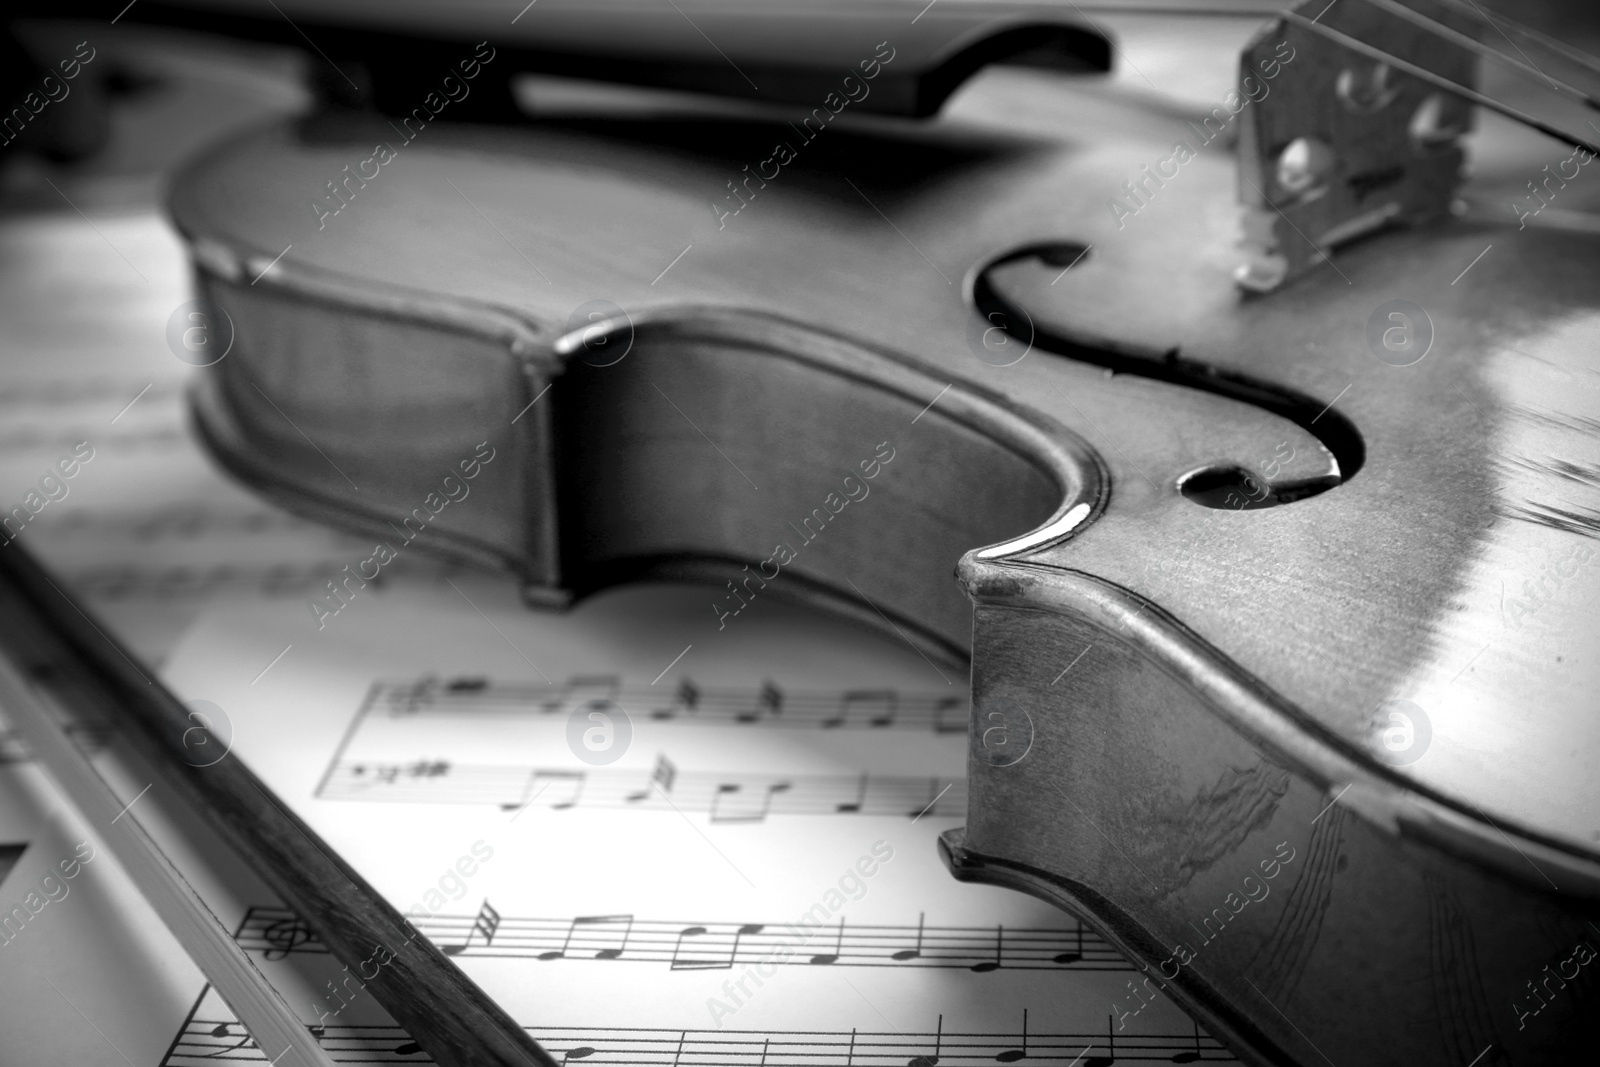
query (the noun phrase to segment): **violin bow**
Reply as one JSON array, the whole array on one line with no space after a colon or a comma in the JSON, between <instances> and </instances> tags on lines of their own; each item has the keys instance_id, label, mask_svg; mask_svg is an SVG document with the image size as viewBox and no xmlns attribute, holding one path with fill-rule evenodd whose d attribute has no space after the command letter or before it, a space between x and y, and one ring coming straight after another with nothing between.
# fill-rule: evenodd
<instances>
[{"instance_id":1,"label":"violin bow","mask_svg":"<svg viewBox=\"0 0 1600 1067\"><path fill-rule=\"evenodd\" d=\"M304 918L339 962L359 973L367 991L435 1062L448 1067L554 1067L555 1062L525 1031L278 798L236 755L198 766L188 737L197 727L188 709L58 585L21 545L11 541L0 548L0 701L37 756L98 829L118 801L53 719L46 705L55 704L82 720L107 723L123 733L188 810L194 812L295 912ZM105 823L114 853L268 1056L294 1050L302 1061L322 1065L330 1063L316 1042L132 817L127 814ZM363 963L377 966L370 978Z\"/></svg>"}]
</instances>

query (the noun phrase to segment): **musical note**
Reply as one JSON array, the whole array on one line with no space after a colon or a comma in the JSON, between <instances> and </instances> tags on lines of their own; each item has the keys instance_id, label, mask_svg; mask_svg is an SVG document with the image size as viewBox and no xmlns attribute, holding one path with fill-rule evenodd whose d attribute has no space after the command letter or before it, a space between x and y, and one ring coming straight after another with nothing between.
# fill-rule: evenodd
<instances>
[{"instance_id":1,"label":"musical note","mask_svg":"<svg viewBox=\"0 0 1600 1067\"><path fill-rule=\"evenodd\" d=\"M445 946L443 950L447 955L456 955L462 953L470 946L472 939L475 935L482 935L486 947L491 946L501 920L500 914L485 900L481 906L473 926L469 931L467 939L460 945Z\"/></svg>"},{"instance_id":2,"label":"musical note","mask_svg":"<svg viewBox=\"0 0 1600 1067\"><path fill-rule=\"evenodd\" d=\"M773 728L872 729L929 729L938 734L964 733L970 706L964 698L942 695L902 693L893 689L862 689L834 693L790 691L769 680L754 688L704 688L687 679L681 680L670 703L664 703L660 691L646 686L623 686L618 676L576 676L554 692L547 683L498 683L480 676L462 676L440 686L436 679L376 683L379 698L397 710L407 708L416 694L414 713L422 715L447 713L456 716L533 710L541 715L553 714L596 699L624 706L648 708L651 719L696 724L735 723ZM309 582L328 577L319 570L301 575L287 574L286 580Z\"/></svg>"},{"instance_id":3,"label":"musical note","mask_svg":"<svg viewBox=\"0 0 1600 1067\"><path fill-rule=\"evenodd\" d=\"M853 1063L854 1049L860 1047L869 1063L915 1067L940 1067L943 1056L941 1015L934 1032L868 1031L857 1029L829 1031L755 1031L604 1028L546 1030L532 1025L528 1033L552 1052L566 1047L559 1061L564 1065L594 1058L607 1062L668 1064L665 1051L673 1050L672 1064L715 1062L723 1067L765 1067L769 1063ZM1089 1056L1099 1048L1099 1035L1076 1032L1035 1032L1025 1011L1022 1034L989 1033L953 1035L952 1056L963 1063L994 1062L1010 1064L1025 1059L1058 1067L1108 1067L1116 1062L1115 1037L1108 1024L1108 1055ZM1194 1035L1180 1033L1125 1035L1124 1054L1137 1062L1238 1062L1214 1039L1200 1037L1193 1023ZM218 1025L215 1013L211 1018L187 1020L161 1065L169 1067L211 1057L233 1062L240 1028L236 1021ZM381 1061L385 1055L409 1056L421 1052L397 1026L332 1027L341 1060ZM213 1012L227 1013L225 1006L211 992L204 997Z\"/></svg>"},{"instance_id":4,"label":"musical note","mask_svg":"<svg viewBox=\"0 0 1600 1067\"><path fill-rule=\"evenodd\" d=\"M1107 1016L1108 1056L1093 1056L1084 1061L1084 1067L1112 1067L1116 1060L1114 1032L1112 1028L1112 1015Z\"/></svg>"},{"instance_id":5,"label":"musical note","mask_svg":"<svg viewBox=\"0 0 1600 1067\"><path fill-rule=\"evenodd\" d=\"M675 765L664 755L659 755L650 780L664 793L670 793L674 785L677 773Z\"/></svg>"},{"instance_id":6,"label":"musical note","mask_svg":"<svg viewBox=\"0 0 1600 1067\"><path fill-rule=\"evenodd\" d=\"M571 677L563 689L562 700L563 706L569 708L592 702L615 703L621 690L621 676L614 675L584 675Z\"/></svg>"},{"instance_id":7,"label":"musical note","mask_svg":"<svg viewBox=\"0 0 1600 1067\"><path fill-rule=\"evenodd\" d=\"M517 800L512 802L500 802L499 807L504 811L520 811L551 789L553 784L558 787L553 797L557 798L549 806L555 810L565 810L574 807L580 800L587 781L587 771L552 771L534 770L525 776L521 793Z\"/></svg>"},{"instance_id":8,"label":"musical note","mask_svg":"<svg viewBox=\"0 0 1600 1067\"><path fill-rule=\"evenodd\" d=\"M689 926L680 931L678 937L669 966L671 970L688 969L703 969L714 968L718 965L713 962L704 962L692 959L681 959L681 952L685 938L698 937L704 935L708 930L703 926Z\"/></svg>"},{"instance_id":9,"label":"musical note","mask_svg":"<svg viewBox=\"0 0 1600 1067\"><path fill-rule=\"evenodd\" d=\"M537 958L545 961L567 958L569 953L579 954L590 951L591 958L613 960L624 956L635 918L630 913L621 915L581 916L573 919L560 949L538 953ZM613 926L623 924L620 943L612 945L604 927ZM575 940L579 948L574 949ZM590 935L591 930L598 931Z\"/></svg>"},{"instance_id":10,"label":"musical note","mask_svg":"<svg viewBox=\"0 0 1600 1067\"><path fill-rule=\"evenodd\" d=\"M709 930L703 926L686 927L680 932L669 967L673 970L731 969L737 961L740 943L744 937L761 933L765 928L765 924L747 924L736 927L731 942L727 942L725 955L715 954L720 947L714 944L709 952L688 958L682 955L684 938L703 938ZM703 946L704 942L697 942L696 948Z\"/></svg>"},{"instance_id":11,"label":"musical note","mask_svg":"<svg viewBox=\"0 0 1600 1067\"><path fill-rule=\"evenodd\" d=\"M1171 1060L1176 1063L1190 1063L1198 1061L1202 1058L1198 1024L1192 1020L1194 1032L1194 1051L1186 1051L1175 1054Z\"/></svg>"},{"instance_id":12,"label":"musical note","mask_svg":"<svg viewBox=\"0 0 1600 1067\"><path fill-rule=\"evenodd\" d=\"M263 932L263 938L267 943L268 947L262 956L265 960L283 959L303 945L321 941L304 920L298 917L273 922Z\"/></svg>"},{"instance_id":13,"label":"musical note","mask_svg":"<svg viewBox=\"0 0 1600 1067\"><path fill-rule=\"evenodd\" d=\"M534 704L541 714L552 714L572 709L591 702L616 703L621 690L621 678L616 675L579 675L570 677L560 689L552 692L548 683L519 692L519 697ZM494 687L486 682L485 687L474 691L490 698L487 702L475 697L468 706L482 706L493 707L500 703Z\"/></svg>"},{"instance_id":14,"label":"musical note","mask_svg":"<svg viewBox=\"0 0 1600 1067\"><path fill-rule=\"evenodd\" d=\"M837 804L836 810L840 813L859 813L864 802L868 784L868 775L864 772L860 775L858 791L854 801Z\"/></svg>"},{"instance_id":15,"label":"musical note","mask_svg":"<svg viewBox=\"0 0 1600 1067\"><path fill-rule=\"evenodd\" d=\"M218 1058L229 1052L242 1049L253 1042L252 1038L241 1028L239 1035L232 1034L231 1026L236 1024L221 1023L208 1032L211 1037L226 1039L238 1038L233 1045L218 1048L202 1058Z\"/></svg>"},{"instance_id":16,"label":"musical note","mask_svg":"<svg viewBox=\"0 0 1600 1067\"><path fill-rule=\"evenodd\" d=\"M1077 929L1077 946L1075 951L1060 953L1053 957L1053 962L1060 964L1065 964L1083 961L1083 926L1080 920Z\"/></svg>"},{"instance_id":17,"label":"musical note","mask_svg":"<svg viewBox=\"0 0 1600 1067\"><path fill-rule=\"evenodd\" d=\"M717 786L710 812L710 821L714 823L745 822L763 822L771 810L773 797L791 790L791 782L780 781L768 784L764 791L754 794L744 791L740 783L723 783ZM759 796L759 802L747 803L741 806L740 801L749 801L752 796Z\"/></svg>"},{"instance_id":18,"label":"musical note","mask_svg":"<svg viewBox=\"0 0 1600 1067\"><path fill-rule=\"evenodd\" d=\"M970 970L977 973L987 973L999 969L1002 963L1003 945L1003 926L997 924L994 957L992 961L987 960L970 966Z\"/></svg>"},{"instance_id":19,"label":"musical note","mask_svg":"<svg viewBox=\"0 0 1600 1067\"><path fill-rule=\"evenodd\" d=\"M587 782L587 772L577 771L536 771L530 780L530 786L540 784L534 795L541 795L552 787L555 787L554 797L558 797L548 805L554 810L567 810L577 805Z\"/></svg>"},{"instance_id":20,"label":"musical note","mask_svg":"<svg viewBox=\"0 0 1600 1067\"><path fill-rule=\"evenodd\" d=\"M811 956L808 962L815 965L830 965L836 963L841 958L845 921L842 917L839 924L835 950L832 954L819 954Z\"/></svg>"},{"instance_id":21,"label":"musical note","mask_svg":"<svg viewBox=\"0 0 1600 1067\"><path fill-rule=\"evenodd\" d=\"M650 810L664 808L712 813L715 822L760 822L772 815L921 815L965 808L966 779L883 775L746 775L721 771L682 772L663 755L647 777L638 768L549 769L491 764L459 764L440 759L406 764L339 760L316 789L319 799L444 804L489 804L508 812L526 808L537 795L540 803L558 811L575 807Z\"/></svg>"},{"instance_id":22,"label":"musical note","mask_svg":"<svg viewBox=\"0 0 1600 1067\"><path fill-rule=\"evenodd\" d=\"M935 1047L932 1055L921 1055L914 1057L908 1061L907 1067L934 1067L938 1064L942 1049L942 1013L938 1017L935 1038Z\"/></svg>"},{"instance_id":23,"label":"musical note","mask_svg":"<svg viewBox=\"0 0 1600 1067\"><path fill-rule=\"evenodd\" d=\"M390 691L389 700L392 716L415 715L421 708L433 705L435 691L438 686L438 680L435 676L427 675L418 680L412 685L398 691Z\"/></svg>"},{"instance_id":24,"label":"musical note","mask_svg":"<svg viewBox=\"0 0 1600 1067\"><path fill-rule=\"evenodd\" d=\"M1021 1039L1020 1047L1002 1051L994 1057L999 1063L1012 1063L1025 1058L1027 1054L1028 1042L1028 1010L1023 1008L1023 1015Z\"/></svg>"},{"instance_id":25,"label":"musical note","mask_svg":"<svg viewBox=\"0 0 1600 1067\"><path fill-rule=\"evenodd\" d=\"M915 949L895 951L890 957L897 961L905 961L921 957L924 934L924 927L925 913L919 913L919 919L917 928Z\"/></svg>"},{"instance_id":26,"label":"musical note","mask_svg":"<svg viewBox=\"0 0 1600 1067\"><path fill-rule=\"evenodd\" d=\"M764 681L757 696L757 706L755 710L743 712L735 715L735 721L742 723L749 723L780 716L783 710L784 699L782 690L770 681Z\"/></svg>"},{"instance_id":27,"label":"musical note","mask_svg":"<svg viewBox=\"0 0 1600 1067\"><path fill-rule=\"evenodd\" d=\"M691 715L698 710L700 692L693 682L686 678L680 681L676 691L674 704L667 708L658 708L651 711L652 718L662 720L676 718L680 708Z\"/></svg>"},{"instance_id":28,"label":"musical note","mask_svg":"<svg viewBox=\"0 0 1600 1067\"><path fill-rule=\"evenodd\" d=\"M729 949L759 960L789 941L782 923L700 924L636 918L632 913L545 919L503 915L492 909L473 916L438 915L418 917L415 928L451 955L483 953L492 946L495 957L552 960L625 960L644 963L692 960L721 962ZM1002 951L1006 970L1059 970L1063 957L1079 958L1091 970L1135 970L1113 948L1079 926L1064 928L947 927L927 924L924 912L913 925L838 924L833 952L817 952L817 962L835 958L841 966L880 966L891 963L917 967L991 969ZM279 958L288 953L326 953L326 947L317 938L288 932L307 929L285 908L251 907L247 912L240 936L241 946ZM813 957L796 953L787 965L805 966ZM704 933L683 935L693 928Z\"/></svg>"},{"instance_id":29,"label":"musical note","mask_svg":"<svg viewBox=\"0 0 1600 1067\"><path fill-rule=\"evenodd\" d=\"M898 693L893 690L852 690L844 693L840 703L838 716L821 722L822 727L829 728L859 723L875 728L880 728L894 725L898 712Z\"/></svg>"},{"instance_id":30,"label":"musical note","mask_svg":"<svg viewBox=\"0 0 1600 1067\"><path fill-rule=\"evenodd\" d=\"M647 800L651 797L650 786L655 785L663 795L671 793L677 774L675 765L664 755L658 755L657 761L652 771L651 777L642 788L630 792L625 799L627 803L632 804Z\"/></svg>"}]
</instances>

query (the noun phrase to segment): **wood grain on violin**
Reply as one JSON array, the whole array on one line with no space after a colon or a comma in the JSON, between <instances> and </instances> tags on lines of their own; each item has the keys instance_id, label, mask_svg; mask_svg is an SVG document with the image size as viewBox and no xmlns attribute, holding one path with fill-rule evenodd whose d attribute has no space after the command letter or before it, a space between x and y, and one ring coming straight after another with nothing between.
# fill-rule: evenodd
<instances>
[{"instance_id":1,"label":"wood grain on violin","mask_svg":"<svg viewBox=\"0 0 1600 1067\"><path fill-rule=\"evenodd\" d=\"M846 99L791 118L599 118L474 129L332 113L255 132L199 160L174 184L171 212L192 248L203 295L225 314L234 347L196 381L198 428L227 467L275 498L362 531L395 553L411 542L514 571L545 604L638 577L708 577L723 626L762 596L807 598L906 637L939 662L972 661L969 825L944 841L957 876L1017 887L1083 914L1238 1054L1258 1063L1559 1063L1600 1043L1592 960L1600 902L1593 538L1600 530L1595 278L1600 250L1592 235L1466 219L1372 238L1267 297L1240 294L1232 160L1170 109L1023 75L986 78L937 123L907 128L861 117ZM901 58L893 39L865 37L839 76L866 90ZM440 483L487 449L467 508L435 507ZM1022 92L1060 122L1056 137L1008 121Z\"/></svg>"}]
</instances>

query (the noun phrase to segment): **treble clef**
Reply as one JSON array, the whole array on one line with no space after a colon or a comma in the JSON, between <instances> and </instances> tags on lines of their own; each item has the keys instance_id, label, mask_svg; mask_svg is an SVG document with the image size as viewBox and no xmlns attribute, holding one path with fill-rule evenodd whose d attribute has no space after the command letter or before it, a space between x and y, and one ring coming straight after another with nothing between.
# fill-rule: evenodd
<instances>
[{"instance_id":1,"label":"treble clef","mask_svg":"<svg viewBox=\"0 0 1600 1067\"><path fill-rule=\"evenodd\" d=\"M275 921L266 926L262 935L267 945L263 958L268 961L281 959L309 944L320 944L321 940L302 918L296 916Z\"/></svg>"}]
</instances>

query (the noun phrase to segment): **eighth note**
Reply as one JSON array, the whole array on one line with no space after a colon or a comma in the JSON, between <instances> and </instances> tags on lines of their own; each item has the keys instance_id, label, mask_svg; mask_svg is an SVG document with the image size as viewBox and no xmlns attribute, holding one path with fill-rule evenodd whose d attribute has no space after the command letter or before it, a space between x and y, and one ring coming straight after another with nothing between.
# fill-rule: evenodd
<instances>
[{"instance_id":1,"label":"eighth note","mask_svg":"<svg viewBox=\"0 0 1600 1067\"><path fill-rule=\"evenodd\" d=\"M571 921L561 948L538 953L535 958L546 961L567 958L576 937L579 942L578 953L592 950L593 959L614 960L624 956L635 919L632 914L615 915L579 916ZM620 943L610 944L614 930L620 924L622 928Z\"/></svg>"},{"instance_id":2,"label":"eighth note","mask_svg":"<svg viewBox=\"0 0 1600 1067\"><path fill-rule=\"evenodd\" d=\"M997 925L996 932L995 954L993 961L985 961L972 965L970 970L977 973L987 973L998 969L1002 966L1003 952L1003 925Z\"/></svg>"},{"instance_id":3,"label":"eighth note","mask_svg":"<svg viewBox=\"0 0 1600 1067\"><path fill-rule=\"evenodd\" d=\"M821 954L812 956L808 962L817 965L826 965L835 963L839 960L842 953L842 942L845 924L845 920L841 917L836 943L835 952L831 954Z\"/></svg>"},{"instance_id":4,"label":"eighth note","mask_svg":"<svg viewBox=\"0 0 1600 1067\"><path fill-rule=\"evenodd\" d=\"M1080 920L1077 928L1076 935L1077 940L1076 951L1059 953L1052 958L1052 962L1060 964L1067 964L1083 961L1083 926Z\"/></svg>"},{"instance_id":5,"label":"eighth note","mask_svg":"<svg viewBox=\"0 0 1600 1067\"><path fill-rule=\"evenodd\" d=\"M1194 1050L1177 1053L1171 1058L1174 1063L1192 1063L1200 1060L1202 1056L1197 1022L1192 1022L1194 1029Z\"/></svg>"},{"instance_id":6,"label":"eighth note","mask_svg":"<svg viewBox=\"0 0 1600 1067\"><path fill-rule=\"evenodd\" d=\"M1108 1056L1093 1056L1084 1061L1084 1067L1111 1067L1116 1061L1114 1032L1112 1028L1112 1016L1108 1015Z\"/></svg>"},{"instance_id":7,"label":"eighth note","mask_svg":"<svg viewBox=\"0 0 1600 1067\"><path fill-rule=\"evenodd\" d=\"M1024 1008L1021 1039L1021 1047L1000 1052L995 1056L996 1060L1002 1063L1012 1063L1027 1057L1027 1041L1028 1011Z\"/></svg>"},{"instance_id":8,"label":"eighth note","mask_svg":"<svg viewBox=\"0 0 1600 1067\"><path fill-rule=\"evenodd\" d=\"M869 781L869 775L863 771L858 780L858 789L855 799L850 802L844 802L836 804L836 811L840 813L859 813L864 803Z\"/></svg>"},{"instance_id":9,"label":"eighth note","mask_svg":"<svg viewBox=\"0 0 1600 1067\"><path fill-rule=\"evenodd\" d=\"M936 1067L939 1061L942 1047L942 1015L940 1013L937 1024L935 1048L932 1055L917 1056L908 1061L907 1067Z\"/></svg>"},{"instance_id":10,"label":"eighth note","mask_svg":"<svg viewBox=\"0 0 1600 1067\"><path fill-rule=\"evenodd\" d=\"M919 913L919 918L915 948L907 950L900 950L893 953L891 958L897 961L904 961L919 958L921 954L924 932L925 913Z\"/></svg>"}]
</instances>

